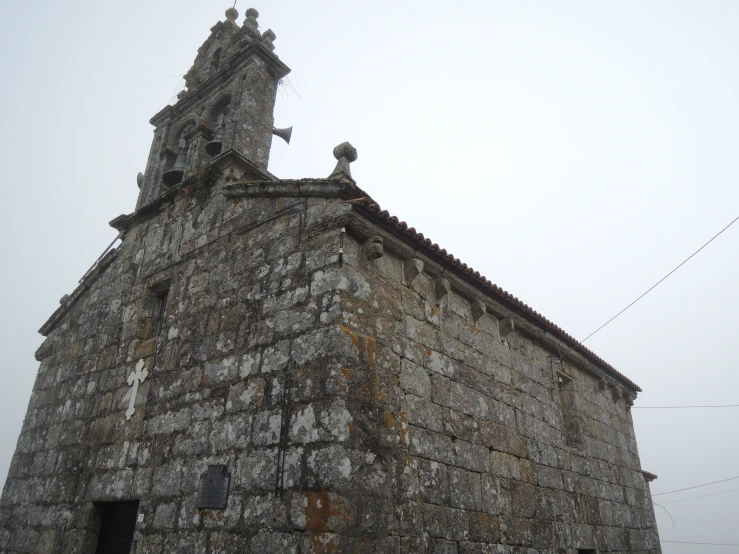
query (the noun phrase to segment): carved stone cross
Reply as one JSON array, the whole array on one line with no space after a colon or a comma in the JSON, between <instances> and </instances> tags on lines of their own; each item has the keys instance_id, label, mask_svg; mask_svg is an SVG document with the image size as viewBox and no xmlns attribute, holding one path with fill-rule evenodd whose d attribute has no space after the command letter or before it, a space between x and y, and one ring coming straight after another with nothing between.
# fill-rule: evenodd
<instances>
[{"instance_id":1,"label":"carved stone cross","mask_svg":"<svg viewBox=\"0 0 739 554\"><path fill-rule=\"evenodd\" d=\"M132 386L131 397L130 395L129 406L126 412L126 417L129 421L135 412L135 404L139 386L139 384L144 382L148 375L148 371L145 367L145 363L143 359L140 359L136 366L135 371L130 374L127 380L129 386Z\"/></svg>"}]
</instances>

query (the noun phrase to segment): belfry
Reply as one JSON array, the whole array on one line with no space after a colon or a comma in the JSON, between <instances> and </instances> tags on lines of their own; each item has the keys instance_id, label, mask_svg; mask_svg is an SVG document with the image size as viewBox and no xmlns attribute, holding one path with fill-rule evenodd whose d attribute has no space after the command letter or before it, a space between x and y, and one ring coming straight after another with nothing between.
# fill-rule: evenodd
<instances>
[{"instance_id":1,"label":"belfry","mask_svg":"<svg viewBox=\"0 0 739 554\"><path fill-rule=\"evenodd\" d=\"M267 170L273 135L289 142L291 129L275 129L273 112L278 84L290 70L275 53L275 32L259 30L257 10L247 9L243 22L232 7L200 48L176 102L153 116L154 135L135 210L110 221L121 242L104 253L39 330L46 338L36 354L40 367L0 504L0 551L10 553L81 554L317 554L321 553L456 554L656 554L661 553L648 482L656 477L641 468L630 410L641 388L548 320L379 206L350 174L358 150L337 139L334 168L326 178L280 179Z\"/></svg>"}]
</instances>

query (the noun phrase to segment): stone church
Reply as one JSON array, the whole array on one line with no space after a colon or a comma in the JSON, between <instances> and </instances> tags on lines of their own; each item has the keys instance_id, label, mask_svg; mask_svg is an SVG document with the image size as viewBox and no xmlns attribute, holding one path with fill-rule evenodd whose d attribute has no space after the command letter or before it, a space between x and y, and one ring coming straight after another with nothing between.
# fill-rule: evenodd
<instances>
[{"instance_id":1,"label":"stone church","mask_svg":"<svg viewBox=\"0 0 739 554\"><path fill-rule=\"evenodd\" d=\"M9 553L156 554L304 554L337 553L510 554L661 553L648 482L656 476L641 469L630 411L640 387L552 323L383 209L350 176L357 151L346 141L333 150L338 163L328 177L281 181L267 170L273 133L289 141L289 130L273 129L273 111L278 84L291 71L274 52L275 33L259 31L257 10L249 9L240 25L236 9L229 9L199 50L178 100L152 117L154 136L135 211L112 220L121 242L101 257L40 329L46 339L36 353L40 367L0 504L0 551Z\"/></svg>"}]
</instances>

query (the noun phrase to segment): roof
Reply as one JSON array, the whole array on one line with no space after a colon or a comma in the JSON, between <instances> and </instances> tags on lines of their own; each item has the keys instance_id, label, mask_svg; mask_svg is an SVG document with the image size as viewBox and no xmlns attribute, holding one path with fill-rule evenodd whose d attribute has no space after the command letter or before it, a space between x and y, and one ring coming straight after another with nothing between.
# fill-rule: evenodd
<instances>
[{"instance_id":1,"label":"roof","mask_svg":"<svg viewBox=\"0 0 739 554\"><path fill-rule=\"evenodd\" d=\"M385 211L369 197L350 200L355 210L382 224L390 230L400 235L430 257L439 261L473 282L496 300L528 318L564 342L571 350L580 354L637 392L641 392L641 388L612 366L559 327L517 298L493 283L482 275L401 220Z\"/></svg>"}]
</instances>

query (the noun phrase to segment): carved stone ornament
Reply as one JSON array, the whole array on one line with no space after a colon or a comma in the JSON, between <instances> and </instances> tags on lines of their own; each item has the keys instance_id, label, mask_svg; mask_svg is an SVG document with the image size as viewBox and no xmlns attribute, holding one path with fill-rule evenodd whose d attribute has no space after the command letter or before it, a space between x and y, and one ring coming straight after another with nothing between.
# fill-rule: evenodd
<instances>
[{"instance_id":1,"label":"carved stone ornament","mask_svg":"<svg viewBox=\"0 0 739 554\"><path fill-rule=\"evenodd\" d=\"M383 239L379 236L374 236L371 240L367 246L367 254L366 252L367 259L372 260L378 259L383 256L384 250Z\"/></svg>"},{"instance_id":2,"label":"carved stone ornament","mask_svg":"<svg viewBox=\"0 0 739 554\"><path fill-rule=\"evenodd\" d=\"M335 147L333 151L333 155L337 160L337 164L333 172L329 175L329 179L338 178L347 178L353 182L350 169L350 164L356 160L358 156L357 151L349 142L344 142Z\"/></svg>"}]
</instances>

